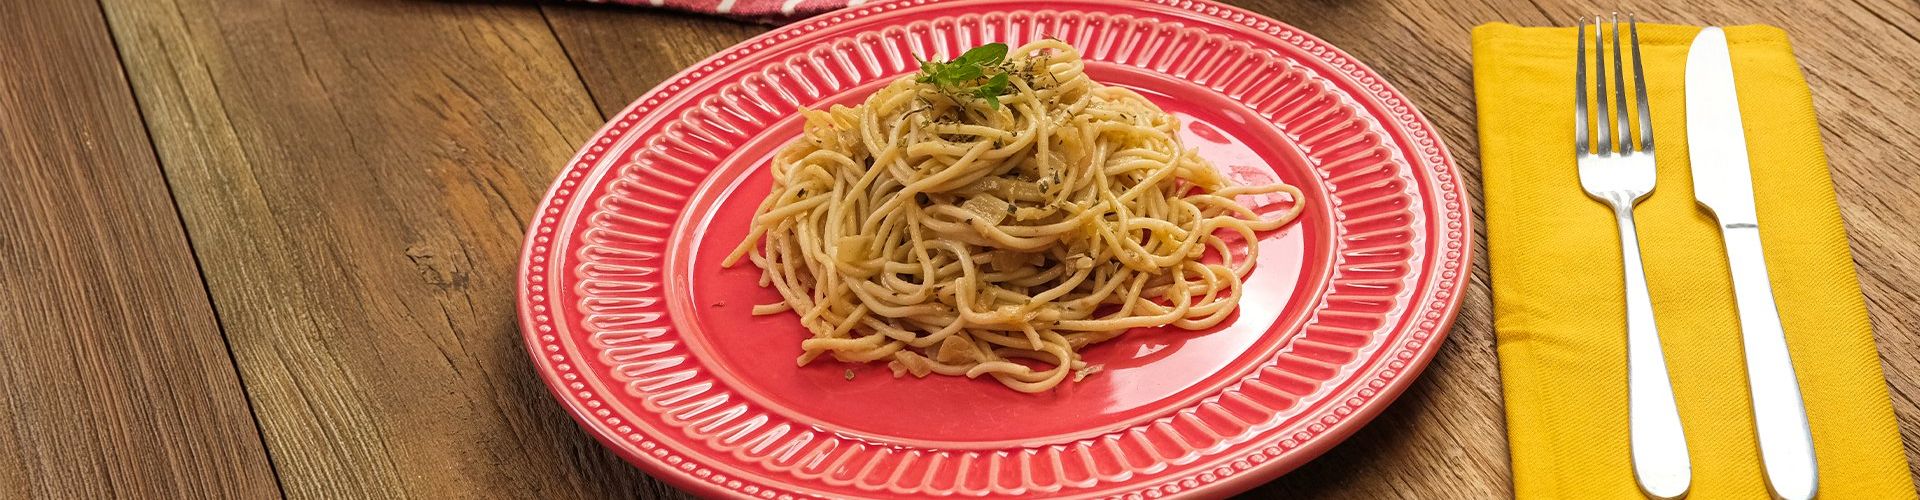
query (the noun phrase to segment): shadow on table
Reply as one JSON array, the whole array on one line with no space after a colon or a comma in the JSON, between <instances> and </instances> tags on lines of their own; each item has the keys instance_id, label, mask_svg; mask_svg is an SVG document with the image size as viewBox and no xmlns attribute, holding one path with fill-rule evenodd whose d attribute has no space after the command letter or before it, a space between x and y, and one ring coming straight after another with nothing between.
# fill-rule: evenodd
<instances>
[{"instance_id":1,"label":"shadow on table","mask_svg":"<svg viewBox=\"0 0 1920 500\"><path fill-rule=\"evenodd\" d=\"M1474 494L1496 495L1508 489L1508 485L1463 484L1480 481L1485 474L1440 472L1432 469L1461 469L1479 466L1454 435L1453 422L1441 411L1451 397L1435 387L1443 383L1436 375L1449 372L1476 370L1468 366L1447 366L1453 363L1467 363L1454 347L1441 350L1426 371L1397 400L1367 425L1319 457L1282 477L1241 494L1238 499L1278 498L1467 498ZM1416 491L1406 490L1406 484L1434 484L1433 475L1452 475L1461 483L1458 488Z\"/></svg>"}]
</instances>

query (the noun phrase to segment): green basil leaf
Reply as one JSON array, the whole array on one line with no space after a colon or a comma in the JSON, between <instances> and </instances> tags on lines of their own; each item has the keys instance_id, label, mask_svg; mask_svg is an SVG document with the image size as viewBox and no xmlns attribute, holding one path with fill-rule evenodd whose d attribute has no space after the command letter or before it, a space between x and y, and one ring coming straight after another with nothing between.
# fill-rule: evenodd
<instances>
[{"instance_id":1,"label":"green basil leaf","mask_svg":"<svg viewBox=\"0 0 1920 500\"><path fill-rule=\"evenodd\" d=\"M1003 61L1009 50L1005 43L991 43L972 48L955 61L986 66L996 65Z\"/></svg>"},{"instance_id":2,"label":"green basil leaf","mask_svg":"<svg viewBox=\"0 0 1920 500\"><path fill-rule=\"evenodd\" d=\"M971 65L950 65L943 69L941 73L941 79L952 84L956 84L977 79L982 75L982 67Z\"/></svg>"},{"instance_id":3,"label":"green basil leaf","mask_svg":"<svg viewBox=\"0 0 1920 500\"><path fill-rule=\"evenodd\" d=\"M1005 92L1009 85L1009 76L1005 73L999 73L990 78L986 84L981 87L992 93L997 95Z\"/></svg>"},{"instance_id":4,"label":"green basil leaf","mask_svg":"<svg viewBox=\"0 0 1920 500\"><path fill-rule=\"evenodd\" d=\"M1007 85L1007 76L1003 73L990 78L987 84L977 87L974 91L974 95L984 99L989 103L992 108L997 109L1000 107L999 97L1004 92Z\"/></svg>"},{"instance_id":5,"label":"green basil leaf","mask_svg":"<svg viewBox=\"0 0 1920 500\"><path fill-rule=\"evenodd\" d=\"M938 80L937 76L941 70L942 64L927 60L919 60L920 75L917 81L921 83L936 83Z\"/></svg>"}]
</instances>

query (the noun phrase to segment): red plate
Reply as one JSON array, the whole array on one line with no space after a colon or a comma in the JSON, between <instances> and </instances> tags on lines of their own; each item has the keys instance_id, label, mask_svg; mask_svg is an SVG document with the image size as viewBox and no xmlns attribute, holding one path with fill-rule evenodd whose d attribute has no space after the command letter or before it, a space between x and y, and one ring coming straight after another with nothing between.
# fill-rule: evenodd
<instances>
[{"instance_id":1,"label":"red plate","mask_svg":"<svg viewBox=\"0 0 1920 500\"><path fill-rule=\"evenodd\" d=\"M1319 454L1368 421L1409 384L1437 349L1462 297L1470 231L1457 174L1431 125L1376 74L1326 43L1278 22L1235 8L1192 0L1113 1L904 0L839 11L768 33L708 58L640 98L600 131L561 173L531 227L521 267L519 304L526 341L542 376L569 411L597 438L649 473L700 495L763 498L1042 495L1060 497L1224 496L1275 478ZM914 55L953 54L992 40L1018 44L1049 35L1080 47L1095 80L1136 89L1185 122L1184 141L1244 184L1282 180L1302 187L1310 207L1296 224L1265 236L1237 316L1207 332L1135 330L1083 353L1107 370L1042 395L1019 394L991 380L942 377L894 379L882 365L856 366L826 361L795 367L805 333L791 314L752 318L750 305L779 299L758 286L755 267L720 268L719 262L745 234L751 213L771 184L763 168L774 151L799 134L798 108L857 102L887 81L916 69Z\"/></svg>"}]
</instances>

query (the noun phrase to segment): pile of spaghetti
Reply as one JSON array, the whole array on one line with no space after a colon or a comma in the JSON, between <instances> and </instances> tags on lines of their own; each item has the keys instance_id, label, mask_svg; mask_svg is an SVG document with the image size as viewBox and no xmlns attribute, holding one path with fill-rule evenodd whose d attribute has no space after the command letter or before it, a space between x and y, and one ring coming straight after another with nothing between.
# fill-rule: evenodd
<instances>
[{"instance_id":1,"label":"pile of spaghetti","mask_svg":"<svg viewBox=\"0 0 1920 500\"><path fill-rule=\"evenodd\" d=\"M1235 186L1179 143L1176 120L1133 91L1091 82L1074 47L1047 39L1009 50L1002 44L983 45L950 62L924 62L921 72L881 88L859 106L804 111L804 134L774 157L771 194L759 205L749 234L723 265L734 266L743 255L762 270L761 284L776 289L784 301L755 307L754 314L794 312L813 337L802 341L801 366L825 354L843 362L889 361L895 375L989 376L1020 392L1041 392L1099 369L1082 361L1076 351L1135 327L1208 328L1234 312L1257 249L1255 233L1280 228L1301 213L1300 191L1290 185ZM1291 206L1263 216L1235 200L1242 195L1288 192ZM1244 258L1236 260L1227 244L1232 237L1248 243Z\"/></svg>"}]
</instances>

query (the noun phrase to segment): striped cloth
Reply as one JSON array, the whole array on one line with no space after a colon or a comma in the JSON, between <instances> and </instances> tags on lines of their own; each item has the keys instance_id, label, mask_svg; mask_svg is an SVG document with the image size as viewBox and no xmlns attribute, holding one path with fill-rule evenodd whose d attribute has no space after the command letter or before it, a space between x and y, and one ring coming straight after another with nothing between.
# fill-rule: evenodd
<instances>
[{"instance_id":1,"label":"striped cloth","mask_svg":"<svg viewBox=\"0 0 1920 500\"><path fill-rule=\"evenodd\" d=\"M861 5L872 0L580 0L589 3L597 3L650 6L703 14L719 15L740 19L778 24L800 19L843 7Z\"/></svg>"}]
</instances>

